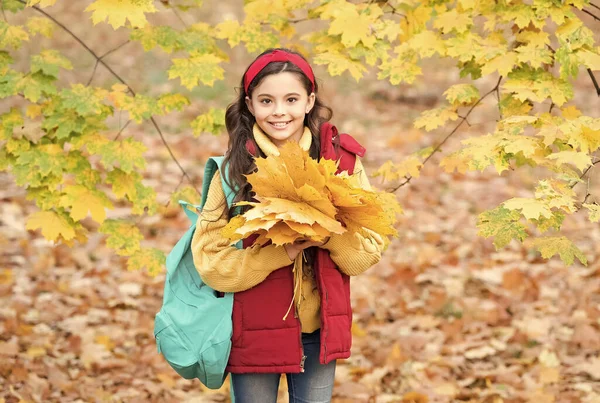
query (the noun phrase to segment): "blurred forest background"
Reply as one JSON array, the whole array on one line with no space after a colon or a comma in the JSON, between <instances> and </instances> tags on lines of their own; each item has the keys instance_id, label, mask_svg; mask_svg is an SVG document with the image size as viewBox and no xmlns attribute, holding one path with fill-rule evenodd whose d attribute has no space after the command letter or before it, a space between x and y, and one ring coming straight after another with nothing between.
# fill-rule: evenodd
<instances>
[{"instance_id":1,"label":"blurred forest background","mask_svg":"<svg viewBox=\"0 0 600 403\"><path fill-rule=\"evenodd\" d=\"M353 280L354 341L351 359L338 362L333 402L511 402L600 402L600 229L581 212L568 217L562 229L586 255L589 264L566 267L559 259L544 260L526 244L513 243L497 252L490 240L477 236L477 215L511 197L528 197L538 176L537 170L446 174L437 164L443 155L456 149L463 138L490 131L499 117L496 101L490 98L425 166L418 177L395 192L405 211L398 224L400 237L395 239L379 264ZM223 402L228 400L228 384L219 391L209 391L198 382L180 379L157 352L152 332L154 316L161 303L164 274L153 277L142 271L127 271L125 261L105 246L103 235L93 232L87 245L55 246L24 226L26 216L37 210L8 172L0 172L0 402ZM428 133L412 127L414 119L443 100L442 92L450 85L464 81L450 62L433 59L423 67L424 77L413 84L394 86L371 75L357 82L347 74L332 79L323 67L315 66L324 99L334 110L333 122L343 132L351 133L368 150L363 162L370 174L387 160L396 161L421 148L438 144L448 132L447 128ZM235 96L243 70L254 57L239 45L231 51L225 79L212 87L200 86L188 93L193 105L157 120L178 159L200 189L204 162L209 156L222 154L226 150L227 136L193 136L188 122L211 107L225 107ZM151 124L130 124L122 134L141 140L148 148L144 183L157 190L161 213L137 218L149 245L167 252L189 225L186 217L169 199L179 186L181 176ZM186 93L177 80L167 80L168 57L159 50L144 52L139 43L130 42L103 59L139 93L156 95L172 89ZM93 27L85 2L61 1L47 10L100 55L128 40L127 29L114 30L104 22ZM74 70L61 72L60 79L65 84L88 81L96 61L67 34L58 29L52 39L35 40L14 53L17 61L48 47L58 49L73 62ZM203 21L215 23L228 16L241 17L242 2L208 0L201 12L149 14L149 21L175 26ZM589 76L583 71L575 82L575 105L587 116L599 117L599 101ZM91 83L108 88L117 80L100 65ZM600 23L579 12L579 16L599 39ZM482 79L474 82L483 94L495 85L495 80ZM0 101L0 114L20 104L12 98ZM596 168L589 175L592 193L598 195ZM12 25L33 9L7 17ZM117 206L108 216L117 217L130 214ZM286 401L285 382L282 382L281 401ZM378 178L371 178L375 186L384 187ZM98 227L90 219L85 226Z\"/></svg>"}]
</instances>

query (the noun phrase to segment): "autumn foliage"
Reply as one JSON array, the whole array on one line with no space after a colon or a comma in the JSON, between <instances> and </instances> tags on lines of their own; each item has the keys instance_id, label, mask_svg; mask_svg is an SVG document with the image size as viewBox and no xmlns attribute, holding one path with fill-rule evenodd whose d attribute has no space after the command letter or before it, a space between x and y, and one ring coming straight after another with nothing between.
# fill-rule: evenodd
<instances>
[{"instance_id":1,"label":"autumn foliage","mask_svg":"<svg viewBox=\"0 0 600 403\"><path fill-rule=\"evenodd\" d=\"M224 230L224 234L234 241L258 234L257 243L264 244L270 241L278 246L304 239L321 242L333 234L341 234L347 231L366 235L365 228L383 236L398 235L394 227L396 215L401 209L394 195L387 193L363 189L356 175L351 176L346 172L336 176L337 165L335 161L326 159L315 161L296 143L288 143L280 149L280 155L256 159L257 172L248 175L247 179L256 195L256 202L239 202L236 206L252 206L248 212L233 218Z\"/></svg>"},{"instance_id":2,"label":"autumn foliage","mask_svg":"<svg viewBox=\"0 0 600 403\"><path fill-rule=\"evenodd\" d=\"M559 255L566 264L587 260L579 248L560 231L566 216L585 211L592 223L600 220L600 206L592 199L582 198L575 189L586 190L585 176L597 161L596 153L600 145L600 119L581 115L574 102L573 80L583 68L598 88L593 72L600 69L600 52L591 30L580 18L590 5L589 0L537 0L533 2L495 0L350 2L343 0L318 1L296 0L282 1L256 0L245 2L243 19L228 18L211 25L203 21L177 27L148 23L152 14L174 11L178 15L202 8L202 1L96 0L87 5L85 17L96 23L128 30L130 40L148 52L158 48L171 57L166 75L186 89L154 95L136 93L108 64L81 40L82 49L113 74L118 83L106 88L79 81L69 84L59 79L61 71L74 69L73 62L55 49L44 49L24 63L18 50L40 37L52 37L59 30L73 32L50 13L57 0L3 0L1 11L22 16L23 24L12 24L8 18L0 19L0 98L22 98L26 103L0 115L0 169L8 170L39 208L27 221L27 229L40 229L43 236L54 242L85 243L90 229L81 222L89 215L119 254L155 273L162 269L165 251L143 248L134 217L161 213L154 189L142 182L146 147L123 131L128 124L149 123L168 146L156 117L183 110L190 104L188 91L224 80L231 48L242 45L252 55L268 47L284 45L303 51L314 65L324 65L332 76L347 74L358 80L370 71L393 86L422 80L422 65L433 59L450 59L461 81L441 91L447 103L426 111L413 122L417 129L447 131L446 139L453 135L484 102L495 96L498 111L494 131L463 140L461 149L444 154L439 166L447 172L495 170L499 175L519 170L540 169L545 173L527 197L512 198L481 214L478 226L480 235L493 238L497 248L532 237L531 245L545 257ZM402 158L385 162L375 173L396 189L419 176L422 168L442 147L444 140ZM188 123L193 134L224 132L224 112L222 107L210 106ZM173 198L196 198L192 179L168 148L186 183ZM113 218L109 211L122 202L130 208L130 217ZM115 116L128 116L127 124L114 125ZM308 30L297 30L298 23L313 23ZM497 84L489 88L482 88L487 77Z\"/></svg>"}]
</instances>

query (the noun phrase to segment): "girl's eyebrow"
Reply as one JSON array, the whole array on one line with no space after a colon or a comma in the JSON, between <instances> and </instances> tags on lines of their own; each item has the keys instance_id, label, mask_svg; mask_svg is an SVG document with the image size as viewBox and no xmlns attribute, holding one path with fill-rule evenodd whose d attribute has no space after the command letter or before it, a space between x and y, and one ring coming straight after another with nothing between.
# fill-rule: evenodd
<instances>
[{"instance_id":1,"label":"girl's eyebrow","mask_svg":"<svg viewBox=\"0 0 600 403\"><path fill-rule=\"evenodd\" d=\"M285 95L284 96L284 97L293 96L300 96L300 94L296 93L289 93ZM273 98L273 96L269 94L263 93L262 93L258 95L258 97L263 96L269 97Z\"/></svg>"}]
</instances>

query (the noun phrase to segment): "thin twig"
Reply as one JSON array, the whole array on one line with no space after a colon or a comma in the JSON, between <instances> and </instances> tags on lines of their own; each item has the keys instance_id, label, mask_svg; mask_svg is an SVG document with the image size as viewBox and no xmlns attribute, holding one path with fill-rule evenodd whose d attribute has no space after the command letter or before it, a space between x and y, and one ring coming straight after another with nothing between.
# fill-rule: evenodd
<instances>
[{"instance_id":1,"label":"thin twig","mask_svg":"<svg viewBox=\"0 0 600 403\"><path fill-rule=\"evenodd\" d=\"M596 90L598 96L600 97L600 88L591 69L587 67L587 71L591 79Z\"/></svg>"},{"instance_id":2,"label":"thin twig","mask_svg":"<svg viewBox=\"0 0 600 403\"><path fill-rule=\"evenodd\" d=\"M594 4L595 3L590 3L591 6L599 10L600 10L600 7Z\"/></svg>"},{"instance_id":3,"label":"thin twig","mask_svg":"<svg viewBox=\"0 0 600 403\"><path fill-rule=\"evenodd\" d=\"M174 191L171 192L171 194L173 194L178 191L178 190L182 184L185 178L186 177L182 175L181 179L176 187ZM170 196L164 206L165 208L168 207L171 201L171 197Z\"/></svg>"},{"instance_id":4,"label":"thin twig","mask_svg":"<svg viewBox=\"0 0 600 403\"><path fill-rule=\"evenodd\" d=\"M600 18L595 15L587 10L584 9L580 10L587 14L593 17L595 20L600 21Z\"/></svg>"},{"instance_id":5,"label":"thin twig","mask_svg":"<svg viewBox=\"0 0 600 403\"><path fill-rule=\"evenodd\" d=\"M582 174L579 179L581 179L586 175L589 170L593 168L596 164L600 163L600 160L593 162ZM572 188L578 184L576 183L571 186L571 188Z\"/></svg>"},{"instance_id":6,"label":"thin twig","mask_svg":"<svg viewBox=\"0 0 600 403\"><path fill-rule=\"evenodd\" d=\"M64 25L43 10L36 6L31 7L44 15L68 33L90 53L95 59L112 73L114 77L127 87L129 91L134 96L136 95L135 91L108 65L91 49L78 37ZM154 117L151 115L150 120L157 131L162 141L171 157L184 176L185 176L199 194L202 193L193 184L193 182L191 178L183 168L173 153ZM17 0L23 4L28 4L23 0Z\"/></svg>"},{"instance_id":7,"label":"thin twig","mask_svg":"<svg viewBox=\"0 0 600 403\"><path fill-rule=\"evenodd\" d=\"M0 9L1 9L4 21L8 23L8 22L5 11L4 6L4 0L0 0Z\"/></svg>"},{"instance_id":8,"label":"thin twig","mask_svg":"<svg viewBox=\"0 0 600 403\"><path fill-rule=\"evenodd\" d=\"M128 125L130 124L131 120L130 118L126 123L119 131L113 140L114 141L118 140L121 134Z\"/></svg>"},{"instance_id":9,"label":"thin twig","mask_svg":"<svg viewBox=\"0 0 600 403\"><path fill-rule=\"evenodd\" d=\"M122 44L111 50L110 50L98 58L95 63L92 74L89 79L87 83L88 87L91 83L94 77L100 60L101 60L108 55L118 50L130 42L130 40L128 40Z\"/></svg>"},{"instance_id":10,"label":"thin twig","mask_svg":"<svg viewBox=\"0 0 600 403\"><path fill-rule=\"evenodd\" d=\"M172 6L170 7L173 12L187 30L188 26L179 13L174 6Z\"/></svg>"},{"instance_id":11,"label":"thin twig","mask_svg":"<svg viewBox=\"0 0 600 403\"><path fill-rule=\"evenodd\" d=\"M469 110L466 114L450 133L444 138L424 160L421 165L423 166L449 139L459 128L467 119L474 109L488 96L496 91L500 84L503 77L501 75L498 81L494 88L489 91L481 97L477 101ZM396 187L389 191L391 192L395 192L401 187L407 184L412 180L412 175L403 182Z\"/></svg>"}]
</instances>

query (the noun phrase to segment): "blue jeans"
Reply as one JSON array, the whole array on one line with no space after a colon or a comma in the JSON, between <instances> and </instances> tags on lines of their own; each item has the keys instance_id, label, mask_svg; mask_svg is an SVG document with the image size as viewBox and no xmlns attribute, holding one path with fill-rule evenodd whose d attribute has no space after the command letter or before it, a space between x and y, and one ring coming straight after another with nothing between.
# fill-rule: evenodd
<instances>
[{"instance_id":1,"label":"blue jeans","mask_svg":"<svg viewBox=\"0 0 600 403\"><path fill-rule=\"evenodd\" d=\"M306 358L303 373L286 374L290 403L327 403L331 401L334 382L336 364L335 360L326 365L322 365L319 361L320 345L320 330L310 334L302 334L302 341ZM276 403L280 378L280 374L272 373L251 374L231 374L231 381L236 403Z\"/></svg>"}]
</instances>

